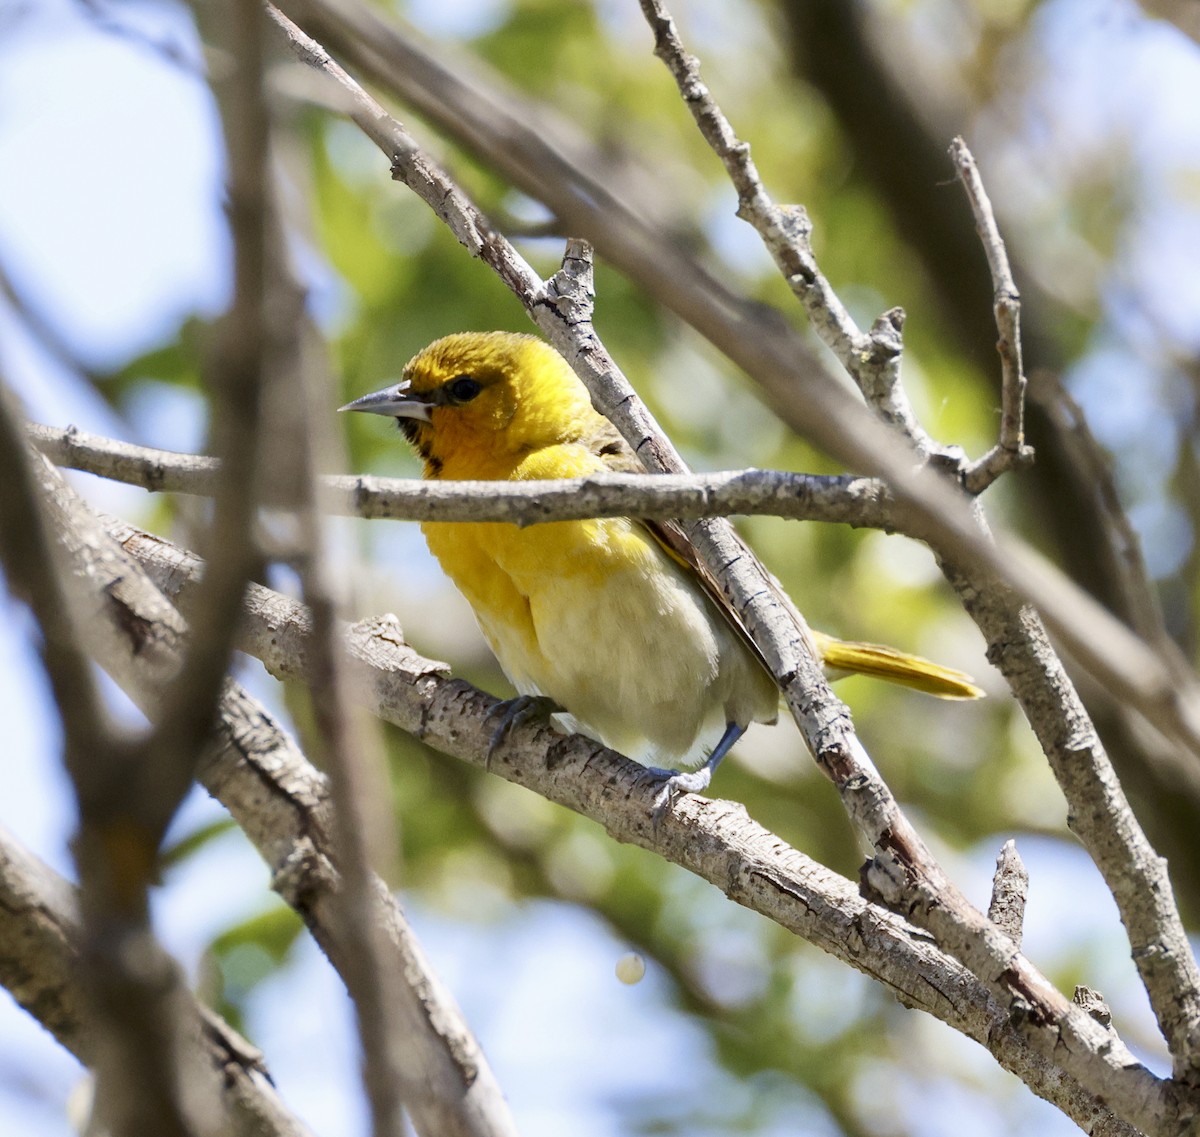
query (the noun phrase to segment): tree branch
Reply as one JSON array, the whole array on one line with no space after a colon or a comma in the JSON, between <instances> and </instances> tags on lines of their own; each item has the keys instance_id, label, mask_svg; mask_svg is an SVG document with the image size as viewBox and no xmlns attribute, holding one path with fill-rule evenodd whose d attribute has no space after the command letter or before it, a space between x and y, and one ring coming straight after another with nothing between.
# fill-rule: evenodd
<instances>
[{"instance_id":1,"label":"tree branch","mask_svg":"<svg viewBox=\"0 0 1200 1137\"><path fill-rule=\"evenodd\" d=\"M802 206L777 206L768 195L750 155L750 146L740 139L701 79L698 60L686 51L673 20L661 0L640 0L642 11L654 34L655 53L668 68L690 113L713 152L720 159L738 195L738 216L756 230L796 298L800 300L816 333L836 357L883 420L911 444L922 458L934 454L936 448L917 420L900 381L900 335L905 313L897 308L879 318L869 334L862 333L817 264L810 242L812 223Z\"/></svg>"},{"instance_id":2,"label":"tree branch","mask_svg":"<svg viewBox=\"0 0 1200 1137\"><path fill-rule=\"evenodd\" d=\"M521 483L425 481L364 476L330 476L322 479L326 507L339 514L375 519L408 520L509 521L522 525L561 520L624 516L686 519L737 514L776 516L796 520L817 520L899 532L903 519L880 481L863 477L800 474L783 471L747 470L674 475L606 474L582 478ZM142 447L77 431L29 424L28 436L54 463L153 491L210 495L218 475L219 461L210 458Z\"/></svg>"},{"instance_id":3,"label":"tree branch","mask_svg":"<svg viewBox=\"0 0 1200 1137\"><path fill-rule=\"evenodd\" d=\"M967 196L984 249L993 283L994 311L999 338L997 348L1001 362L1001 416L998 444L964 471L964 484L971 493L979 494L1009 469L1033 462L1033 450L1025 444L1024 418L1026 379L1023 368L1020 326L1020 299L992 207L973 156L961 138L955 138L950 148L950 155Z\"/></svg>"},{"instance_id":4,"label":"tree branch","mask_svg":"<svg viewBox=\"0 0 1200 1137\"><path fill-rule=\"evenodd\" d=\"M17 1002L84 1063L92 1066L97 1059L96 1035L80 980L82 930L78 925L77 900L73 887L24 848L0 826L0 980ZM259 1053L211 1011L197 1003L191 1017L203 1027L195 1041L215 1080L219 1079L233 1133L241 1137L308 1137L310 1131L286 1109L276 1092Z\"/></svg>"},{"instance_id":5,"label":"tree branch","mask_svg":"<svg viewBox=\"0 0 1200 1137\"><path fill-rule=\"evenodd\" d=\"M310 648L310 690L320 766L328 772L333 795L332 832L342 886L333 892L336 919L345 950L340 969L354 1004L362 1048L364 1085L371 1108L374 1137L401 1137L409 1131L403 1113L405 1093L425 1094L421 1078L412 1078L406 1053L414 1049L413 1030L417 1029L405 1007L405 975L393 967L386 923L377 919L379 880L372 870L372 860L381 865L394 865L397 854L387 774L378 740L351 711L344 656L335 637L342 596L330 567L318 497L322 495L316 470L324 464L318 453L332 451L332 424L324 398L330 388L316 330L305 313L304 296L290 271L277 287L292 296L295 332L280 361L292 378L285 399L275 400L270 429L289 443L273 464L276 485L296 522L297 547L292 559L298 570L303 597L314 620ZM445 1109L419 1105L413 1110L420 1133L446 1132Z\"/></svg>"},{"instance_id":6,"label":"tree branch","mask_svg":"<svg viewBox=\"0 0 1200 1137\"><path fill-rule=\"evenodd\" d=\"M73 847L82 887L84 934L81 970L92 1013L97 1080L96 1115L118 1137L143 1131L188 1137L216 1129L221 1107L212 1071L200 1062L194 1044L200 1026L177 967L157 941L150 926L146 892L157 839L141 824L139 789L144 788L138 748L119 735L102 712L81 630L88 629L89 647L96 641L96 630L83 615L92 595L59 572L63 549L51 543L51 519L43 509L44 478L58 477L43 457L26 445L6 390L0 382L0 547L10 587L27 596L42 633L42 656L64 725L63 759L77 799L80 818ZM127 805L120 789L138 799Z\"/></svg>"}]
</instances>

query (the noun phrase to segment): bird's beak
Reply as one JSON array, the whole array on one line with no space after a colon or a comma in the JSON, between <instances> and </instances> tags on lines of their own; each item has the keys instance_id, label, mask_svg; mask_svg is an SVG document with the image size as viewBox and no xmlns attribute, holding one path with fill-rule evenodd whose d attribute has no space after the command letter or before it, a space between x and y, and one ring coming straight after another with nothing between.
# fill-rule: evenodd
<instances>
[{"instance_id":1,"label":"bird's beak","mask_svg":"<svg viewBox=\"0 0 1200 1137\"><path fill-rule=\"evenodd\" d=\"M361 397L339 408L339 411L355 411L379 414L398 418L415 419L429 422L432 403L426 402L410 391L411 385L410 380L404 380L387 388Z\"/></svg>"}]
</instances>

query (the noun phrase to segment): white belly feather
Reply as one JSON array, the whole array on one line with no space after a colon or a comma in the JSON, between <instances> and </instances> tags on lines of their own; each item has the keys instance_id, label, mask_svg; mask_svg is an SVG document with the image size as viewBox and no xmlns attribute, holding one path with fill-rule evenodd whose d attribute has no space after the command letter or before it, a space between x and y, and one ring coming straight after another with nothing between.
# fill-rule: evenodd
<instances>
[{"instance_id":1,"label":"white belly feather","mask_svg":"<svg viewBox=\"0 0 1200 1137\"><path fill-rule=\"evenodd\" d=\"M523 530L511 525L425 525L430 547L474 608L481 627L506 674L522 694L545 694L569 711L579 729L632 757L655 764L699 761L727 722L773 718L774 688L732 630L718 616L700 589L641 526L624 519L554 523Z\"/></svg>"}]
</instances>

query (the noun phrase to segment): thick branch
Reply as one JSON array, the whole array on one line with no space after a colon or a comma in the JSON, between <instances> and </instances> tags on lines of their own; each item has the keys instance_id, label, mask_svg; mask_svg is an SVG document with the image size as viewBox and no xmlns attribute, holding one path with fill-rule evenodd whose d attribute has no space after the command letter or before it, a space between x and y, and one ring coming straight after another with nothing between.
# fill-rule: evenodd
<instances>
[{"instance_id":1,"label":"thick branch","mask_svg":"<svg viewBox=\"0 0 1200 1137\"><path fill-rule=\"evenodd\" d=\"M96 1038L80 983L80 946L82 934L78 924L76 892L71 885L21 846L10 834L0 827L0 982L11 992L13 998L86 1065L96 1061ZM277 1094L258 1052L206 1007L195 1005L193 1018L204 1025L196 1041L215 1078L219 1077L227 1113L238 1137L308 1137L309 1130L289 1113Z\"/></svg>"},{"instance_id":2,"label":"thick branch","mask_svg":"<svg viewBox=\"0 0 1200 1137\"><path fill-rule=\"evenodd\" d=\"M194 1044L199 1025L177 968L152 933L146 901L146 887L157 839L140 826L136 809L126 809L115 787L135 792L142 784L137 750L120 737L101 713L84 644L84 628L91 647L96 635L83 614L90 594L60 571L63 549L52 546L50 518L40 498L51 469L43 457L26 446L5 390L0 386L0 548L11 587L28 597L43 634L42 655L62 716L64 761L80 809L74 847L82 888L85 933L81 969L92 1012L97 1083L96 1116L119 1137L142 1130L187 1137L215 1129L221 1109L216 1081L202 1064Z\"/></svg>"}]
</instances>

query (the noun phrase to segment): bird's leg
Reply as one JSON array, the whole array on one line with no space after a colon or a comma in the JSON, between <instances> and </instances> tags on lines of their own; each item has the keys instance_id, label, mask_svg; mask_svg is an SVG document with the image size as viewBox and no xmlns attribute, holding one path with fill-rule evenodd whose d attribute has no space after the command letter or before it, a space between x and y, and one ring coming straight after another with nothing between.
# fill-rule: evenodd
<instances>
[{"instance_id":1,"label":"bird's leg","mask_svg":"<svg viewBox=\"0 0 1200 1137\"><path fill-rule=\"evenodd\" d=\"M654 802L654 813L656 822L664 812L672 794L678 792L700 793L707 789L719 764L746 730L746 726L729 721L723 734L703 765L695 771L682 772L654 767L648 768L646 772L652 777L663 779L664 783Z\"/></svg>"},{"instance_id":2,"label":"bird's leg","mask_svg":"<svg viewBox=\"0 0 1200 1137\"><path fill-rule=\"evenodd\" d=\"M490 739L485 760L485 768L489 768L494 752L505 740L513 727L534 721L549 722L550 716L563 710L553 699L545 696L520 695L513 698L499 702L487 712L486 720L499 719L498 724Z\"/></svg>"}]
</instances>

